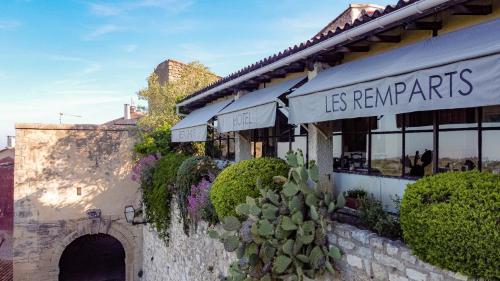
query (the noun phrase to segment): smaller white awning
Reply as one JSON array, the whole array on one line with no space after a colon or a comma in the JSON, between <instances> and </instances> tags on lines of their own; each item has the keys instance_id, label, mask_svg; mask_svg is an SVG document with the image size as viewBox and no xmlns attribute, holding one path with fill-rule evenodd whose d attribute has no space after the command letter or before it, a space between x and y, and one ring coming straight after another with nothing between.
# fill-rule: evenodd
<instances>
[{"instance_id":1,"label":"smaller white awning","mask_svg":"<svg viewBox=\"0 0 500 281\"><path fill-rule=\"evenodd\" d=\"M277 106L277 101L278 97L290 91L298 84L306 78L302 76L297 78L291 79L278 84L249 93L237 99L231 104L217 114L218 124L218 131L222 133L252 129L271 127L275 125Z\"/></svg>"},{"instance_id":2,"label":"smaller white awning","mask_svg":"<svg viewBox=\"0 0 500 281\"><path fill-rule=\"evenodd\" d=\"M217 113L223 109L233 101L231 100L226 100L224 101L208 105L202 108L196 110L192 112L183 119L176 124L171 130L172 131L171 138L172 142L183 142L206 141L207 137L207 124Z\"/></svg>"}]
</instances>

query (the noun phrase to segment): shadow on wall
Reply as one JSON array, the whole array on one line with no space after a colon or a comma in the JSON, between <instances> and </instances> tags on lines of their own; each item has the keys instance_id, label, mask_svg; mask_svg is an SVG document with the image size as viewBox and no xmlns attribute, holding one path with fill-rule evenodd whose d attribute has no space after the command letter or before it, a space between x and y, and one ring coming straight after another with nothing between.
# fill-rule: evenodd
<instances>
[{"instance_id":1,"label":"shadow on wall","mask_svg":"<svg viewBox=\"0 0 500 281\"><path fill-rule=\"evenodd\" d=\"M46 220L80 218L83 211L96 207L107 209L107 214L122 214L124 205L136 203L138 196L137 184L131 181L132 161L132 150L137 134L134 129L123 129L101 128L89 130L44 130L26 129L18 140L20 163L16 166L17 182L16 189L18 193L16 205L21 211L16 214L21 217L30 217L33 209L24 207L33 206L39 214L38 220Z\"/></svg>"}]
</instances>

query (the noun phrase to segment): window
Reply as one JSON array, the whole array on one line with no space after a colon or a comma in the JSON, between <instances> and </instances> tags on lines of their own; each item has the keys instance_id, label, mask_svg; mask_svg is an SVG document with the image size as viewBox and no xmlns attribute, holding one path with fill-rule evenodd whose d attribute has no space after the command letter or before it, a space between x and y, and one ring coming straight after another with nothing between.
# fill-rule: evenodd
<instances>
[{"instance_id":1,"label":"window","mask_svg":"<svg viewBox=\"0 0 500 281\"><path fill-rule=\"evenodd\" d=\"M438 172L461 171L476 169L500 174L500 105L487 107L415 112L395 115L383 115L375 117L360 118L332 121L333 127L333 168L337 171L354 171L383 176L401 176L413 178L418 178Z\"/></svg>"},{"instance_id":2,"label":"window","mask_svg":"<svg viewBox=\"0 0 500 281\"><path fill-rule=\"evenodd\" d=\"M438 172L455 171L464 171L478 168L478 126L476 110L475 108L443 110L438 113L439 129Z\"/></svg>"},{"instance_id":3,"label":"window","mask_svg":"<svg viewBox=\"0 0 500 281\"><path fill-rule=\"evenodd\" d=\"M205 154L215 159L226 160L230 160L234 161L235 157L235 132L225 133L219 133L211 128L209 128L208 135L208 139L205 143Z\"/></svg>"},{"instance_id":4,"label":"window","mask_svg":"<svg viewBox=\"0 0 500 281\"><path fill-rule=\"evenodd\" d=\"M404 174L410 177L422 177L427 175L431 175L433 170L433 161L432 157L433 147L433 132L420 132L410 131L405 133L405 157L404 161L405 165L405 169Z\"/></svg>"},{"instance_id":5,"label":"window","mask_svg":"<svg viewBox=\"0 0 500 281\"><path fill-rule=\"evenodd\" d=\"M372 123L375 125L371 131L371 162L370 173L372 174L379 175L402 176L402 165L401 161L402 151L402 141L401 126L398 126L396 115L382 115L376 117Z\"/></svg>"},{"instance_id":6,"label":"window","mask_svg":"<svg viewBox=\"0 0 500 281\"><path fill-rule=\"evenodd\" d=\"M403 114L399 115L400 125L402 128L404 119L405 141L404 150L405 154L404 159L404 167L405 165L404 175L417 178L432 174L433 170L433 135L434 113L430 111L426 111L422 112L416 112Z\"/></svg>"},{"instance_id":7,"label":"window","mask_svg":"<svg viewBox=\"0 0 500 281\"><path fill-rule=\"evenodd\" d=\"M488 107L483 107L482 110L482 155L482 170L491 172L496 174L500 174L500 106L490 106Z\"/></svg>"},{"instance_id":8,"label":"window","mask_svg":"<svg viewBox=\"0 0 500 281\"><path fill-rule=\"evenodd\" d=\"M353 119L349 119L340 121L337 122L343 122L339 125L335 124L334 127L337 128L337 132L334 131L333 140L335 149L337 154L341 151L340 155L334 155L334 167L337 169L364 172L368 172L368 145L369 127L370 118L357 118Z\"/></svg>"},{"instance_id":9,"label":"window","mask_svg":"<svg viewBox=\"0 0 500 281\"><path fill-rule=\"evenodd\" d=\"M490 130L486 131L483 131L482 138L482 170L492 172L496 174L500 174L500 130Z\"/></svg>"}]
</instances>

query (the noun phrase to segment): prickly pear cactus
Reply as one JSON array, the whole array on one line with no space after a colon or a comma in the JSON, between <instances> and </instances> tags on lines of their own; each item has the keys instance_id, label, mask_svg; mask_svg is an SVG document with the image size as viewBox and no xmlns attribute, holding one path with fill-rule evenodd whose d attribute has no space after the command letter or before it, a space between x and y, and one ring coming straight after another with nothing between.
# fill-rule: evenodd
<instances>
[{"instance_id":1,"label":"prickly pear cactus","mask_svg":"<svg viewBox=\"0 0 500 281\"><path fill-rule=\"evenodd\" d=\"M225 217L222 223L225 233L218 233L214 230L209 230L209 235L213 238L221 241L227 251L236 251L238 260L231 264L227 277L221 280L240 281L259 280L263 281L282 280L298 281L303 280L304 276L312 279L327 272L335 273L332 263L341 257L339 249L334 246L328 247L326 235L326 226L331 214L344 205L344 199L341 193L335 200L330 193L323 191L319 184L319 175L318 168L312 160L307 167L301 150L297 152L290 152L287 156L287 162L290 167L288 178L280 176L274 178L274 182L282 184L282 190L261 189L261 196L256 199L247 196L246 203L237 206L236 211L241 217Z\"/></svg>"}]
</instances>

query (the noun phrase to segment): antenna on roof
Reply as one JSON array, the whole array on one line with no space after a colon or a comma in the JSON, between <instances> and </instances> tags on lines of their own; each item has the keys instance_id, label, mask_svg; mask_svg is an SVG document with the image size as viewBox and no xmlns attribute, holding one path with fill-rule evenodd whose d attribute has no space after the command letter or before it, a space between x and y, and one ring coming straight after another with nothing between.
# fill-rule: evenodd
<instances>
[{"instance_id":1,"label":"antenna on roof","mask_svg":"<svg viewBox=\"0 0 500 281\"><path fill-rule=\"evenodd\" d=\"M63 116L67 116L80 118L83 116L77 115L68 114L60 112L59 115L59 120L61 125L62 123L62 118Z\"/></svg>"}]
</instances>

